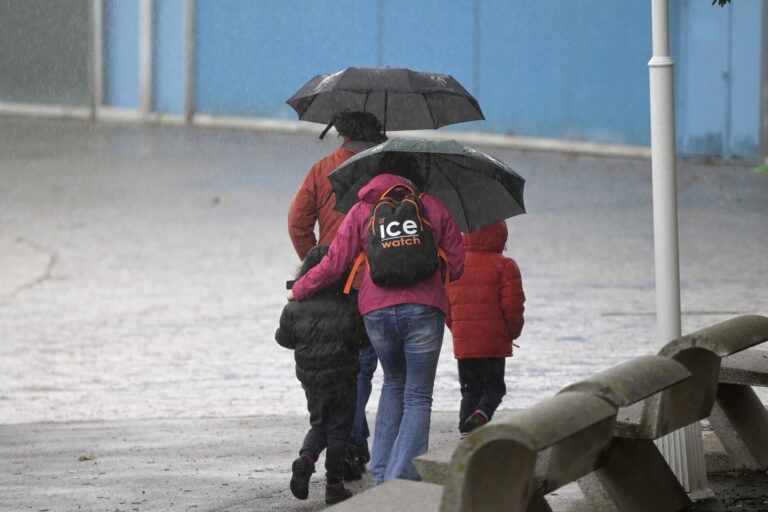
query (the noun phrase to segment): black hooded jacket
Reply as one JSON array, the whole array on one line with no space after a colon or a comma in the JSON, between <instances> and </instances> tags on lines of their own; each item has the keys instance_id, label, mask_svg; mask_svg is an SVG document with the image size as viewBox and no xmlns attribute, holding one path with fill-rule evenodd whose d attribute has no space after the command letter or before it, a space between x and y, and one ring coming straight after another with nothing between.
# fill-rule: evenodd
<instances>
[{"instance_id":1,"label":"black hooded jacket","mask_svg":"<svg viewBox=\"0 0 768 512\"><path fill-rule=\"evenodd\" d=\"M370 344L357 305L356 296L342 293L346 276L306 300L300 302L290 301L283 309L275 338L281 346L294 350L296 365L296 374L304 389L317 393L327 392L355 386L359 369L358 350ZM303 275L327 254L328 246L315 246L310 251L302 264L298 277Z\"/></svg>"}]
</instances>

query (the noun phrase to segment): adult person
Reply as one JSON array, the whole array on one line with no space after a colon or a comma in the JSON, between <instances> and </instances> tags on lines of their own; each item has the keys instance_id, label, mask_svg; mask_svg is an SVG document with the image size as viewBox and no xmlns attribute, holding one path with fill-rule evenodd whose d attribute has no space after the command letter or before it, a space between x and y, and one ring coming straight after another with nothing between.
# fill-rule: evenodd
<instances>
[{"instance_id":1,"label":"adult person","mask_svg":"<svg viewBox=\"0 0 768 512\"><path fill-rule=\"evenodd\" d=\"M450 310L442 276L446 270L452 280L462 275L464 264L464 249L460 231L455 221L440 200L427 194L421 200L431 224L436 244L445 252L445 262L433 276L415 284L387 287L376 286L366 271L359 293L358 304L371 342L381 362L383 373L383 384L378 407L371 460L371 470L378 485L397 477L418 480L419 476L412 461L416 457L428 451L429 431L434 380L443 337L445 316ZM414 185L410 180L391 174L379 174L358 192L360 201L353 206L340 226L330 250L324 259L294 284L287 298L302 301L339 278L361 251L367 252L367 228L372 209L383 193L398 184Z\"/></svg>"},{"instance_id":2,"label":"adult person","mask_svg":"<svg viewBox=\"0 0 768 512\"><path fill-rule=\"evenodd\" d=\"M380 122L372 113L353 111L345 111L336 115L333 124L343 141L339 148L313 165L297 192L290 207L288 218L288 231L299 259L304 260L311 248L317 245L330 245L344 217L343 213L333 210L336 203L331 183L326 177L340 165L354 155L387 140ZM372 390L372 378L378 362L374 349L369 346L359 351L359 369L356 411L349 443L344 477L349 480L360 478L360 473L365 470L365 465L370 459L368 440L370 433L365 413L365 409ZM319 241L315 235L316 223L319 231ZM354 283L359 287L361 277Z\"/></svg>"}]
</instances>

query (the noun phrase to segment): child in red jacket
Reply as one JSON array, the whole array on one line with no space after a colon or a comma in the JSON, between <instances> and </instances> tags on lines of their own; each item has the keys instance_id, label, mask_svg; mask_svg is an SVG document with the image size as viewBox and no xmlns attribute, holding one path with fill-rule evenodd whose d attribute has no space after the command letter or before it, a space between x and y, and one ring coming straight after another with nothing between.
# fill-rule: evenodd
<instances>
[{"instance_id":1,"label":"child in red jacket","mask_svg":"<svg viewBox=\"0 0 768 512\"><path fill-rule=\"evenodd\" d=\"M462 399L461 399L459 428L462 438L474 429L488 422L494 414L506 392L504 377L505 371L505 358L512 356L512 341L519 337L524 323L524 305L525 299L519 267L514 260L502 254L508 235L506 221L500 221L469 234L463 234L466 257L464 276L451 284L449 296L451 308L446 324L452 332L454 353L457 360Z\"/></svg>"}]
</instances>

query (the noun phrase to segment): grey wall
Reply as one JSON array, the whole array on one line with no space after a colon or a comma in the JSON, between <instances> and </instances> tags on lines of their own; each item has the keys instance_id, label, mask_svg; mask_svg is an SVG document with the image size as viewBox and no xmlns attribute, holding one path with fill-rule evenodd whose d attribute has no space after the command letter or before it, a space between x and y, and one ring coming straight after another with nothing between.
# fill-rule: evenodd
<instances>
[{"instance_id":1,"label":"grey wall","mask_svg":"<svg viewBox=\"0 0 768 512\"><path fill-rule=\"evenodd\" d=\"M88 106L90 102L90 83L89 68L91 27L90 18L91 2L87 0L0 0L0 101L11 102Z\"/></svg>"}]
</instances>

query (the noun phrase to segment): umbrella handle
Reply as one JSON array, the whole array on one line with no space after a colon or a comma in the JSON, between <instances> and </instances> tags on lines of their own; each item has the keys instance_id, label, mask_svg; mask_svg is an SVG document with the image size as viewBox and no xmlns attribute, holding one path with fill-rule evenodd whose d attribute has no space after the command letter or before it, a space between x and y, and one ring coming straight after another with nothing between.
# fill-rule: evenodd
<instances>
[{"instance_id":1,"label":"umbrella handle","mask_svg":"<svg viewBox=\"0 0 768 512\"><path fill-rule=\"evenodd\" d=\"M322 140L326 134L333 125L334 124L333 119L332 121L328 123L324 130L322 132L319 137L320 140Z\"/></svg>"}]
</instances>

